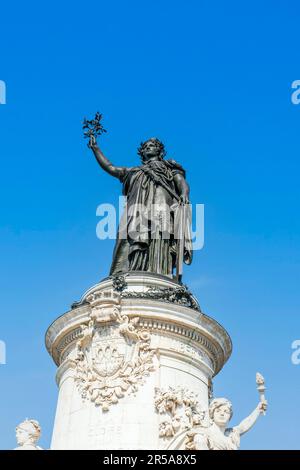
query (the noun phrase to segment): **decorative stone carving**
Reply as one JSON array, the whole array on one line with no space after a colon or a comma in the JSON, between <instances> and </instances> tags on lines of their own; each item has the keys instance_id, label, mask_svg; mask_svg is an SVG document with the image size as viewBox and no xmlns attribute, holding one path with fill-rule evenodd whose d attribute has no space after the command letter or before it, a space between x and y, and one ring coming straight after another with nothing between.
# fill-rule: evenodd
<instances>
[{"instance_id":1,"label":"decorative stone carving","mask_svg":"<svg viewBox=\"0 0 300 470\"><path fill-rule=\"evenodd\" d=\"M77 347L78 351L82 351L91 341L93 337L94 331L94 319L91 319L88 324L84 324L80 325L81 329L80 337L77 343Z\"/></svg>"},{"instance_id":2,"label":"decorative stone carving","mask_svg":"<svg viewBox=\"0 0 300 470\"><path fill-rule=\"evenodd\" d=\"M117 275L112 278L113 279L113 283L112 283L114 290L118 291L116 292L121 292L128 287L124 275Z\"/></svg>"},{"instance_id":3,"label":"decorative stone carving","mask_svg":"<svg viewBox=\"0 0 300 470\"><path fill-rule=\"evenodd\" d=\"M87 295L86 299L89 304L91 309L90 318L99 324L108 322L115 321L118 316L120 307L120 294L111 289L104 291L96 291L92 293Z\"/></svg>"},{"instance_id":4,"label":"decorative stone carving","mask_svg":"<svg viewBox=\"0 0 300 470\"><path fill-rule=\"evenodd\" d=\"M191 308L200 312L201 311L200 307L198 303L195 299L192 294L186 286L181 286L174 288L170 288L150 287L147 291L143 292L131 291L124 291L120 294L122 298L140 298L145 299L158 300L166 302L178 304L187 307Z\"/></svg>"},{"instance_id":5,"label":"decorative stone carving","mask_svg":"<svg viewBox=\"0 0 300 470\"><path fill-rule=\"evenodd\" d=\"M194 426L195 422L201 422L204 417L204 412L200 408L197 397L194 393L183 387L170 387L165 390L158 388L155 389L155 408L158 413L164 416L159 425L159 437L166 439L172 438L182 431L186 431Z\"/></svg>"},{"instance_id":6,"label":"decorative stone carving","mask_svg":"<svg viewBox=\"0 0 300 470\"><path fill-rule=\"evenodd\" d=\"M42 450L42 448L36 445L40 437L41 433L41 428L38 421L31 419L27 419L19 424L16 428L16 439L19 446L13 450Z\"/></svg>"},{"instance_id":7,"label":"decorative stone carving","mask_svg":"<svg viewBox=\"0 0 300 470\"><path fill-rule=\"evenodd\" d=\"M81 298L87 301L76 308L65 313L54 321L46 335L47 348L58 367L56 379L59 387L58 403L51 445L52 449L179 449L183 450L187 433L197 428L198 423L203 421L203 413L192 412L192 419L185 413L189 406L177 404L175 415L169 412L157 413L154 407L154 390L156 386L167 391L169 386L175 389L180 386L197 394L197 400L203 408L207 409L209 379L219 371L230 356L231 348L230 337L218 323L203 313L176 303L143 299L126 299L121 296L126 292L144 292L153 287L176 289L180 285L167 277L136 272L126 274L127 288L120 292L113 288L113 278L109 277L87 290ZM202 424L208 426L209 422L207 416ZM128 394L136 392L135 396Z\"/></svg>"},{"instance_id":8,"label":"decorative stone carving","mask_svg":"<svg viewBox=\"0 0 300 470\"><path fill-rule=\"evenodd\" d=\"M228 428L227 426L233 414L231 402L225 398L217 398L212 400L209 409L209 414L210 422L209 426L205 426L201 423L194 426L192 430L187 432L184 444L184 449L189 450L238 450L240 446L240 437L251 429L261 414L265 414L267 405L264 394L265 389L263 377L257 373L257 386L260 396L260 402L251 414L247 417L238 425L232 428Z\"/></svg>"},{"instance_id":9,"label":"decorative stone carving","mask_svg":"<svg viewBox=\"0 0 300 470\"><path fill-rule=\"evenodd\" d=\"M90 304L92 308L105 305L110 305L119 304L120 300L120 294L112 289L108 289L110 290L97 290L87 295L85 299L89 305Z\"/></svg>"},{"instance_id":10,"label":"decorative stone carving","mask_svg":"<svg viewBox=\"0 0 300 470\"><path fill-rule=\"evenodd\" d=\"M154 358L156 351L151 348L151 336L149 332L143 329L137 330L138 317L130 319L126 315L122 315L119 306L115 306L109 317L104 317L105 321L111 320L120 326L102 326L104 316L98 312L92 312L90 323L81 326L81 338L77 341L76 370L75 380L83 399L89 399L104 411L108 411L110 406L116 403L127 394L135 393L149 375L151 371L155 370Z\"/></svg>"}]
</instances>

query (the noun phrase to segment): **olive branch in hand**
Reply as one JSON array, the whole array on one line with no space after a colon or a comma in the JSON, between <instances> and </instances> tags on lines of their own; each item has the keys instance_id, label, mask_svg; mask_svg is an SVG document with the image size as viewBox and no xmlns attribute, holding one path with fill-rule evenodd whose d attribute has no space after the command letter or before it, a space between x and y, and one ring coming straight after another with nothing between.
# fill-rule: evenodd
<instances>
[{"instance_id":1,"label":"olive branch in hand","mask_svg":"<svg viewBox=\"0 0 300 470\"><path fill-rule=\"evenodd\" d=\"M85 138L89 138L91 140L92 136L95 139L102 134L107 132L103 127L102 123L101 122L103 115L98 112L97 112L94 119L92 120L87 120L85 117L83 123L84 136Z\"/></svg>"}]
</instances>

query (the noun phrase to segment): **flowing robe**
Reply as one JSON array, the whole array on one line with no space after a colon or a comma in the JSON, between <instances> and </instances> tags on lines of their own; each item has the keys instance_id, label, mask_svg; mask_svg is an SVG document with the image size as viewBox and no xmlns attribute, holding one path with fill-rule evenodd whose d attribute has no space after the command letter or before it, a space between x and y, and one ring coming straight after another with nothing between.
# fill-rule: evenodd
<instances>
[{"instance_id":1,"label":"flowing robe","mask_svg":"<svg viewBox=\"0 0 300 470\"><path fill-rule=\"evenodd\" d=\"M129 168L124 168L120 179L123 184L123 193L127 200L127 204L120 223L110 274L114 275L131 271L143 271L171 276L176 263L177 240L175 220L179 197L174 178L179 173L185 178L185 170L173 160L161 160L150 161L139 167ZM190 220L185 227L186 236L184 254L184 260L186 264L190 264L192 260L192 252L190 238Z\"/></svg>"}]
</instances>

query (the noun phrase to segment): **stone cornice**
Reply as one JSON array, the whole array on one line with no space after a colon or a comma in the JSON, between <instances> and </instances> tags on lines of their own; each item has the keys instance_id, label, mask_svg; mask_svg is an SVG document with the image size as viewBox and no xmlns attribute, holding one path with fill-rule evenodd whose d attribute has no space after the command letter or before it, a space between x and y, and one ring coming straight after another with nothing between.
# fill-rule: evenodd
<instances>
[{"instance_id":1,"label":"stone cornice","mask_svg":"<svg viewBox=\"0 0 300 470\"><path fill-rule=\"evenodd\" d=\"M99 327L107 325L114 325L111 315L115 308L119 308L122 315L126 315L129 319L138 317L138 327L159 335L182 338L185 344L190 345L207 356L207 366L212 368L214 376L219 371L230 356L232 347L231 340L228 334L220 324L203 313L189 307L157 300L142 298L123 298L112 288L112 280L108 279L88 290L77 306L54 321L48 330L46 336L46 345L49 352L58 366L68 357L81 335L81 325L88 324L92 315L96 315L100 323ZM165 287L175 283L172 281L151 276L150 282L148 277L134 276L135 286L131 277L128 283L129 289L135 289L135 292L155 284Z\"/></svg>"}]
</instances>

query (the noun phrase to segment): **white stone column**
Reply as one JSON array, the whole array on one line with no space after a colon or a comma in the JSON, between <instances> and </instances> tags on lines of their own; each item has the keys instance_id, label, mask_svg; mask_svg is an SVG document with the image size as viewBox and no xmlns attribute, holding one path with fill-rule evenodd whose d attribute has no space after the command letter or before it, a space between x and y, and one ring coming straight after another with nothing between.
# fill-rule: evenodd
<instances>
[{"instance_id":1,"label":"white stone column","mask_svg":"<svg viewBox=\"0 0 300 470\"><path fill-rule=\"evenodd\" d=\"M120 280L107 279L88 290L77 306L57 319L49 328L46 335L46 346L58 367L57 378L59 393L51 449L182 449L185 432L196 419L207 419L209 387L212 377L219 372L231 354L231 340L227 333L216 321L197 310L197 302L175 282L164 277L142 273L125 275L125 284Z\"/></svg>"}]
</instances>

